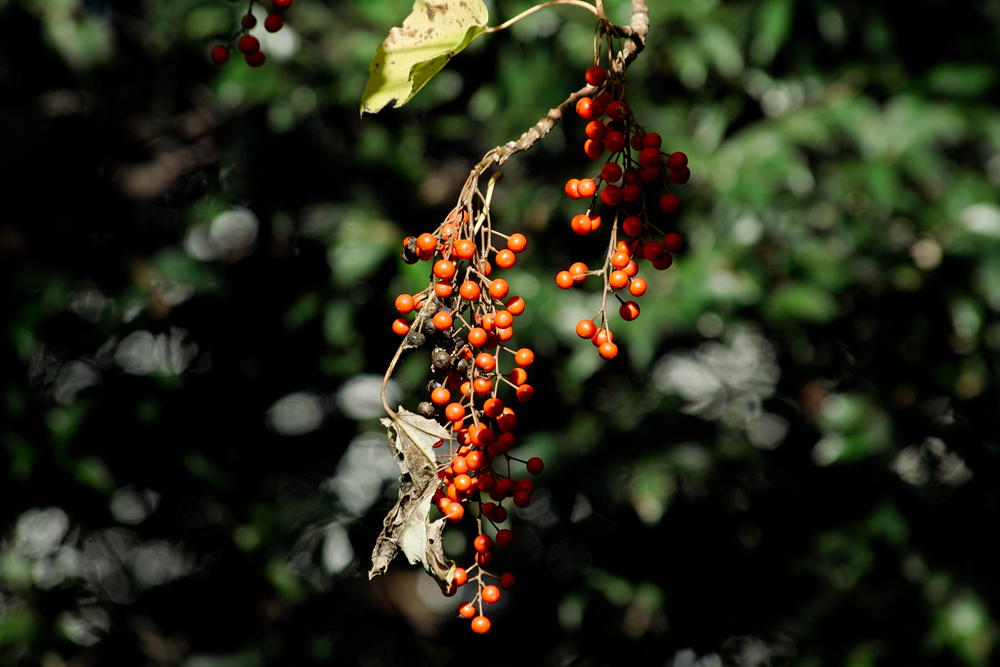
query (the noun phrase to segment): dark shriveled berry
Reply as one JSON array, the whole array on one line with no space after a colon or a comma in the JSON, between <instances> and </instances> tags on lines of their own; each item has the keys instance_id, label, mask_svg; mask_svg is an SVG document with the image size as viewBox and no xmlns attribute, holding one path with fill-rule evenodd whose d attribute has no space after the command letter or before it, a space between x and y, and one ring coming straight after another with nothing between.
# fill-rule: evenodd
<instances>
[{"instance_id":1,"label":"dark shriveled berry","mask_svg":"<svg viewBox=\"0 0 1000 667\"><path fill-rule=\"evenodd\" d=\"M436 369L441 370L448 369L451 365L451 357L448 352L440 348L436 348L432 354L432 364Z\"/></svg>"},{"instance_id":2,"label":"dark shriveled berry","mask_svg":"<svg viewBox=\"0 0 1000 667\"><path fill-rule=\"evenodd\" d=\"M413 347L419 347L425 344L426 340L425 335L417 331L412 331L406 335L406 340L407 344Z\"/></svg>"},{"instance_id":3,"label":"dark shriveled berry","mask_svg":"<svg viewBox=\"0 0 1000 667\"><path fill-rule=\"evenodd\" d=\"M421 416L432 418L435 414L435 406L430 402L426 401L419 403L417 411Z\"/></svg>"}]
</instances>

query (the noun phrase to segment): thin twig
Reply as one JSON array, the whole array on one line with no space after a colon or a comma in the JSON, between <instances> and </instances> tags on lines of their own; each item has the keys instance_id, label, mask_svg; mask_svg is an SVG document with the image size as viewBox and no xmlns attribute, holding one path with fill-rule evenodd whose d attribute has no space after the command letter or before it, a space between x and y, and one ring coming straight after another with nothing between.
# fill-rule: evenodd
<instances>
[{"instance_id":1,"label":"thin twig","mask_svg":"<svg viewBox=\"0 0 1000 667\"><path fill-rule=\"evenodd\" d=\"M599 9L602 0L597 0L598 4L597 8L581 0L552 0L533 7L497 26L485 29L485 33L493 33L504 29L533 13L548 6L561 4L579 6L589 10L599 17L604 13Z\"/></svg>"}]
</instances>

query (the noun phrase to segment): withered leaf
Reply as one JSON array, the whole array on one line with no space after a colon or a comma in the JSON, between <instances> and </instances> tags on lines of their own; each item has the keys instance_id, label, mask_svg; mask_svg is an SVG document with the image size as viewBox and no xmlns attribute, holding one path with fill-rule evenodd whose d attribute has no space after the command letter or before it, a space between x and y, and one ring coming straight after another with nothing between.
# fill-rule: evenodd
<instances>
[{"instance_id":1,"label":"withered leaf","mask_svg":"<svg viewBox=\"0 0 1000 667\"><path fill-rule=\"evenodd\" d=\"M388 438L401 472L399 494L396 504L385 517L383 530L377 540L372 555L372 566L369 572L370 579L385 572L393 559L401 549L410 563L421 563L428 572L436 578L443 591L448 591L455 569L455 563L445 557L442 546L442 533L447 521L443 518L428 524L432 499L438 484L435 460L434 444L441 440L448 440L452 436L434 420L422 417L401 407L395 419L385 418L380 421L388 429Z\"/></svg>"}]
</instances>

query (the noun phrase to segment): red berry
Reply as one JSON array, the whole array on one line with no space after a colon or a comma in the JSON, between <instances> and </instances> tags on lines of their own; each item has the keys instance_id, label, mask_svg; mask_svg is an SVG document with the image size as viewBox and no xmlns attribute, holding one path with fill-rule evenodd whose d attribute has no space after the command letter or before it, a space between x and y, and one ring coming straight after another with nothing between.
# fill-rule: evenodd
<instances>
[{"instance_id":1,"label":"red berry","mask_svg":"<svg viewBox=\"0 0 1000 667\"><path fill-rule=\"evenodd\" d=\"M664 255L658 259L651 262L653 267L658 270L663 270L667 268L672 265L672 256L668 253L664 253Z\"/></svg>"},{"instance_id":2,"label":"red berry","mask_svg":"<svg viewBox=\"0 0 1000 667\"><path fill-rule=\"evenodd\" d=\"M230 55L229 51L225 46L219 45L215 45L211 51L210 57L213 63L218 66L221 66L228 62Z\"/></svg>"},{"instance_id":3,"label":"red berry","mask_svg":"<svg viewBox=\"0 0 1000 667\"><path fill-rule=\"evenodd\" d=\"M641 190L637 185L629 184L622 187L622 196L623 200L630 203L638 200L641 196Z\"/></svg>"},{"instance_id":4,"label":"red berry","mask_svg":"<svg viewBox=\"0 0 1000 667\"><path fill-rule=\"evenodd\" d=\"M641 234L643 229L643 223L641 219L635 216L630 216L625 219L622 224L623 231L629 236L637 236Z\"/></svg>"},{"instance_id":5,"label":"red berry","mask_svg":"<svg viewBox=\"0 0 1000 667\"><path fill-rule=\"evenodd\" d=\"M467 571L463 568L459 567L455 569L453 577L453 582L459 587L463 585L467 582Z\"/></svg>"},{"instance_id":6,"label":"red berry","mask_svg":"<svg viewBox=\"0 0 1000 667\"><path fill-rule=\"evenodd\" d=\"M520 508L525 508L531 503L530 494L524 491L516 491L513 497L513 501L515 505Z\"/></svg>"},{"instance_id":7,"label":"red berry","mask_svg":"<svg viewBox=\"0 0 1000 667\"><path fill-rule=\"evenodd\" d=\"M464 506L457 502L452 502L447 505L444 513L449 520L453 522L458 522L464 514Z\"/></svg>"},{"instance_id":8,"label":"red berry","mask_svg":"<svg viewBox=\"0 0 1000 667\"><path fill-rule=\"evenodd\" d=\"M266 59L264 52L259 50L254 53L245 55L245 60L248 65L252 67L259 67L263 65Z\"/></svg>"},{"instance_id":9,"label":"red berry","mask_svg":"<svg viewBox=\"0 0 1000 667\"><path fill-rule=\"evenodd\" d=\"M639 173L640 180L644 183L651 183L655 181L659 178L660 171L658 166L655 166L641 169Z\"/></svg>"},{"instance_id":10,"label":"red berry","mask_svg":"<svg viewBox=\"0 0 1000 667\"><path fill-rule=\"evenodd\" d=\"M478 535L474 541L474 547L477 552L484 553L491 550L493 543L492 539L486 535Z\"/></svg>"},{"instance_id":11,"label":"red berry","mask_svg":"<svg viewBox=\"0 0 1000 667\"><path fill-rule=\"evenodd\" d=\"M470 602L465 604L461 606L459 610L459 614L464 618L469 619L473 618L476 614L476 609L474 605Z\"/></svg>"},{"instance_id":12,"label":"red berry","mask_svg":"<svg viewBox=\"0 0 1000 667\"><path fill-rule=\"evenodd\" d=\"M604 69L597 65L591 67L586 71L585 78L586 82L591 85L597 87L601 86L604 82L606 78L606 73Z\"/></svg>"},{"instance_id":13,"label":"red berry","mask_svg":"<svg viewBox=\"0 0 1000 667\"><path fill-rule=\"evenodd\" d=\"M473 632L480 634L484 634L488 632L491 624L488 618L480 615L473 618L471 625Z\"/></svg>"},{"instance_id":14,"label":"red berry","mask_svg":"<svg viewBox=\"0 0 1000 667\"><path fill-rule=\"evenodd\" d=\"M624 135L617 131L609 131L605 137L604 142L604 146L610 153L617 153L624 149L626 142Z\"/></svg>"},{"instance_id":15,"label":"red berry","mask_svg":"<svg viewBox=\"0 0 1000 667\"><path fill-rule=\"evenodd\" d=\"M664 213L671 214L679 210L681 203L679 198L673 194L665 194L659 201L659 207Z\"/></svg>"},{"instance_id":16,"label":"red berry","mask_svg":"<svg viewBox=\"0 0 1000 667\"><path fill-rule=\"evenodd\" d=\"M620 316L627 321L633 321L639 316L640 312L639 306L633 301L628 301L620 306Z\"/></svg>"},{"instance_id":17,"label":"red berry","mask_svg":"<svg viewBox=\"0 0 1000 667\"><path fill-rule=\"evenodd\" d=\"M675 183L681 185L687 183L690 178L690 172L689 168L685 168L679 171L672 171L670 175L670 179Z\"/></svg>"},{"instance_id":18,"label":"red berry","mask_svg":"<svg viewBox=\"0 0 1000 667\"><path fill-rule=\"evenodd\" d=\"M660 165L660 153L658 149L649 147L642 150L639 155L638 161L643 168L649 168Z\"/></svg>"},{"instance_id":19,"label":"red berry","mask_svg":"<svg viewBox=\"0 0 1000 667\"><path fill-rule=\"evenodd\" d=\"M508 529L500 529L496 535L496 543L499 547L504 548L508 547L513 541L513 533Z\"/></svg>"},{"instance_id":20,"label":"red berry","mask_svg":"<svg viewBox=\"0 0 1000 667\"><path fill-rule=\"evenodd\" d=\"M643 248L643 254L645 258L651 261L655 261L664 255L666 251L661 243L656 241L652 241L645 244Z\"/></svg>"},{"instance_id":21,"label":"red berry","mask_svg":"<svg viewBox=\"0 0 1000 667\"><path fill-rule=\"evenodd\" d=\"M264 22L265 31L266 30L271 33L279 31L284 26L284 20L279 14L272 14L267 16Z\"/></svg>"},{"instance_id":22,"label":"red berry","mask_svg":"<svg viewBox=\"0 0 1000 667\"><path fill-rule=\"evenodd\" d=\"M627 104L621 101L616 101L610 103L607 107L608 116L615 120L621 120L628 114L628 108Z\"/></svg>"},{"instance_id":23,"label":"red berry","mask_svg":"<svg viewBox=\"0 0 1000 667\"><path fill-rule=\"evenodd\" d=\"M645 146L644 140L640 135L636 134L632 134L629 140L630 146L635 150L642 150Z\"/></svg>"},{"instance_id":24,"label":"red berry","mask_svg":"<svg viewBox=\"0 0 1000 667\"><path fill-rule=\"evenodd\" d=\"M257 20L255 16L251 14L248 14L243 16L241 20L241 24L244 29L249 30L256 26Z\"/></svg>"},{"instance_id":25,"label":"red berry","mask_svg":"<svg viewBox=\"0 0 1000 667\"><path fill-rule=\"evenodd\" d=\"M543 469L544 465L542 459L538 457L531 457L526 464L526 468L529 473L533 475L537 475L541 473Z\"/></svg>"},{"instance_id":26,"label":"red berry","mask_svg":"<svg viewBox=\"0 0 1000 667\"><path fill-rule=\"evenodd\" d=\"M279 10L282 11L289 9L292 4L292 0L273 0L274 7Z\"/></svg>"},{"instance_id":27,"label":"red berry","mask_svg":"<svg viewBox=\"0 0 1000 667\"><path fill-rule=\"evenodd\" d=\"M500 588L506 590L510 590L515 584L515 578L513 574L509 573L503 573L500 578L499 584Z\"/></svg>"},{"instance_id":28,"label":"red berry","mask_svg":"<svg viewBox=\"0 0 1000 667\"><path fill-rule=\"evenodd\" d=\"M602 178L609 183L615 183L622 177L622 170L620 166L613 162L608 162L602 169L601 174Z\"/></svg>"},{"instance_id":29,"label":"red berry","mask_svg":"<svg viewBox=\"0 0 1000 667\"><path fill-rule=\"evenodd\" d=\"M662 143L662 139L660 135L656 133L647 133L644 138L644 145L651 148L660 149Z\"/></svg>"},{"instance_id":30,"label":"red berry","mask_svg":"<svg viewBox=\"0 0 1000 667\"><path fill-rule=\"evenodd\" d=\"M666 249L671 253L677 252L680 248L682 244L682 239L680 235L676 233L669 233L664 237L663 244Z\"/></svg>"},{"instance_id":31,"label":"red berry","mask_svg":"<svg viewBox=\"0 0 1000 667\"><path fill-rule=\"evenodd\" d=\"M532 399L534 394L534 390L530 385L524 384L516 389L516 397L520 402L524 403L528 402Z\"/></svg>"},{"instance_id":32,"label":"red berry","mask_svg":"<svg viewBox=\"0 0 1000 667\"><path fill-rule=\"evenodd\" d=\"M675 171L682 171L688 164L688 159L685 153L677 151L671 154L667 159L667 165L670 170Z\"/></svg>"},{"instance_id":33,"label":"red berry","mask_svg":"<svg viewBox=\"0 0 1000 667\"><path fill-rule=\"evenodd\" d=\"M615 185L608 185L602 190L601 197L602 201L609 206L615 206L622 200L622 189Z\"/></svg>"},{"instance_id":34,"label":"red berry","mask_svg":"<svg viewBox=\"0 0 1000 667\"><path fill-rule=\"evenodd\" d=\"M589 234L592 230L593 225L590 219L587 215L580 214L571 219L571 227L574 232L579 235L584 235Z\"/></svg>"},{"instance_id":35,"label":"red berry","mask_svg":"<svg viewBox=\"0 0 1000 667\"><path fill-rule=\"evenodd\" d=\"M247 55L253 54L259 52L260 48L259 40L253 36L248 34L241 37L238 43L238 47L241 52Z\"/></svg>"}]
</instances>

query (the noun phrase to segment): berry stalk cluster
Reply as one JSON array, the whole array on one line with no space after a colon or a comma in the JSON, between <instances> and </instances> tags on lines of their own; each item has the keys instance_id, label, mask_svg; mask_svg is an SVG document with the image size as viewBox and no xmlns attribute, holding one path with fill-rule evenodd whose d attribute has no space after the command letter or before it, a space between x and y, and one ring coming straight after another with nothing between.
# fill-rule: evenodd
<instances>
[{"instance_id":1,"label":"berry stalk cluster","mask_svg":"<svg viewBox=\"0 0 1000 667\"><path fill-rule=\"evenodd\" d=\"M576 262L555 276L559 288L569 289L590 275L602 276L604 287L601 310L591 319L580 320L576 328L577 335L593 342L602 358L611 359L618 355L618 346L614 343L607 312L607 298L610 293L620 302L619 313L624 321L633 321L641 314L638 304L630 298L626 301L618 292L627 290L629 298L642 296L647 290L646 280L638 276L640 260L647 259L656 270L666 270L673 262L672 254L679 250L683 241L676 232L666 233L651 220L653 189L662 184L664 191L672 184L683 185L690 179L687 156L682 152L667 153L662 150L662 139L659 134L647 131L636 121L631 109L621 98L626 90L624 70L606 69L596 64L585 72L586 82L597 89L597 95L579 98L575 107L578 115L586 121L584 151L589 158L598 159L607 152L609 156L597 176L568 180L564 190L571 199L591 199L587 211L572 218L570 225L575 234L585 236L601 228L602 219L595 209L598 199L608 208L613 221L606 259L601 269L591 271L584 262ZM673 215L680 209L681 201L675 194L666 193L659 197L654 214ZM617 239L619 221L626 240ZM599 63L599 48L594 60Z\"/></svg>"},{"instance_id":2,"label":"berry stalk cluster","mask_svg":"<svg viewBox=\"0 0 1000 667\"><path fill-rule=\"evenodd\" d=\"M257 17L253 14L254 4L258 4L265 15L263 26L267 32L274 33L282 29L284 25L283 13L291 7L292 0L272 0L272 10L270 14L259 0L251 0L246 14L241 17L241 27L233 36L227 45L215 45L210 52L210 58L215 65L222 66L229 61L234 42L239 51L244 54L245 62L252 67L258 67L264 64L266 58L265 53L261 50L259 39L248 32L257 26Z\"/></svg>"},{"instance_id":3,"label":"berry stalk cluster","mask_svg":"<svg viewBox=\"0 0 1000 667\"><path fill-rule=\"evenodd\" d=\"M399 294L394 303L400 315L391 325L407 349L432 345L431 366L433 376L428 385L429 400L420 403L417 412L426 418L436 418L450 429L453 439L440 441L434 446L446 450L438 454L438 487L432 502L451 524L461 523L469 506L477 509L474 561L466 568L456 568L448 595L472 580L478 588L474 599L460 608L459 615L471 619L474 632L486 633L491 625L483 612L483 604L496 603L502 590L514 586L514 574L492 574L493 546L508 547L515 537L510 529L500 527L508 518L507 500L520 509L529 506L535 485L528 479L513 477L512 462L523 464L528 474L537 475L543 470L543 461L536 457L526 461L510 454L516 445L517 415L498 395L503 385L513 390L513 398L524 404L535 395L526 370L534 361L534 353L528 348L515 349L507 344L513 338L515 318L525 312L525 299L511 294L507 280L492 276L495 266L502 270L513 266L528 242L521 233L506 235L493 230L488 207L495 175L484 198L470 179L457 206L436 230L405 239L401 255L405 262L432 261L431 278L427 288L416 294ZM495 540L484 532L484 521L495 528Z\"/></svg>"}]
</instances>

